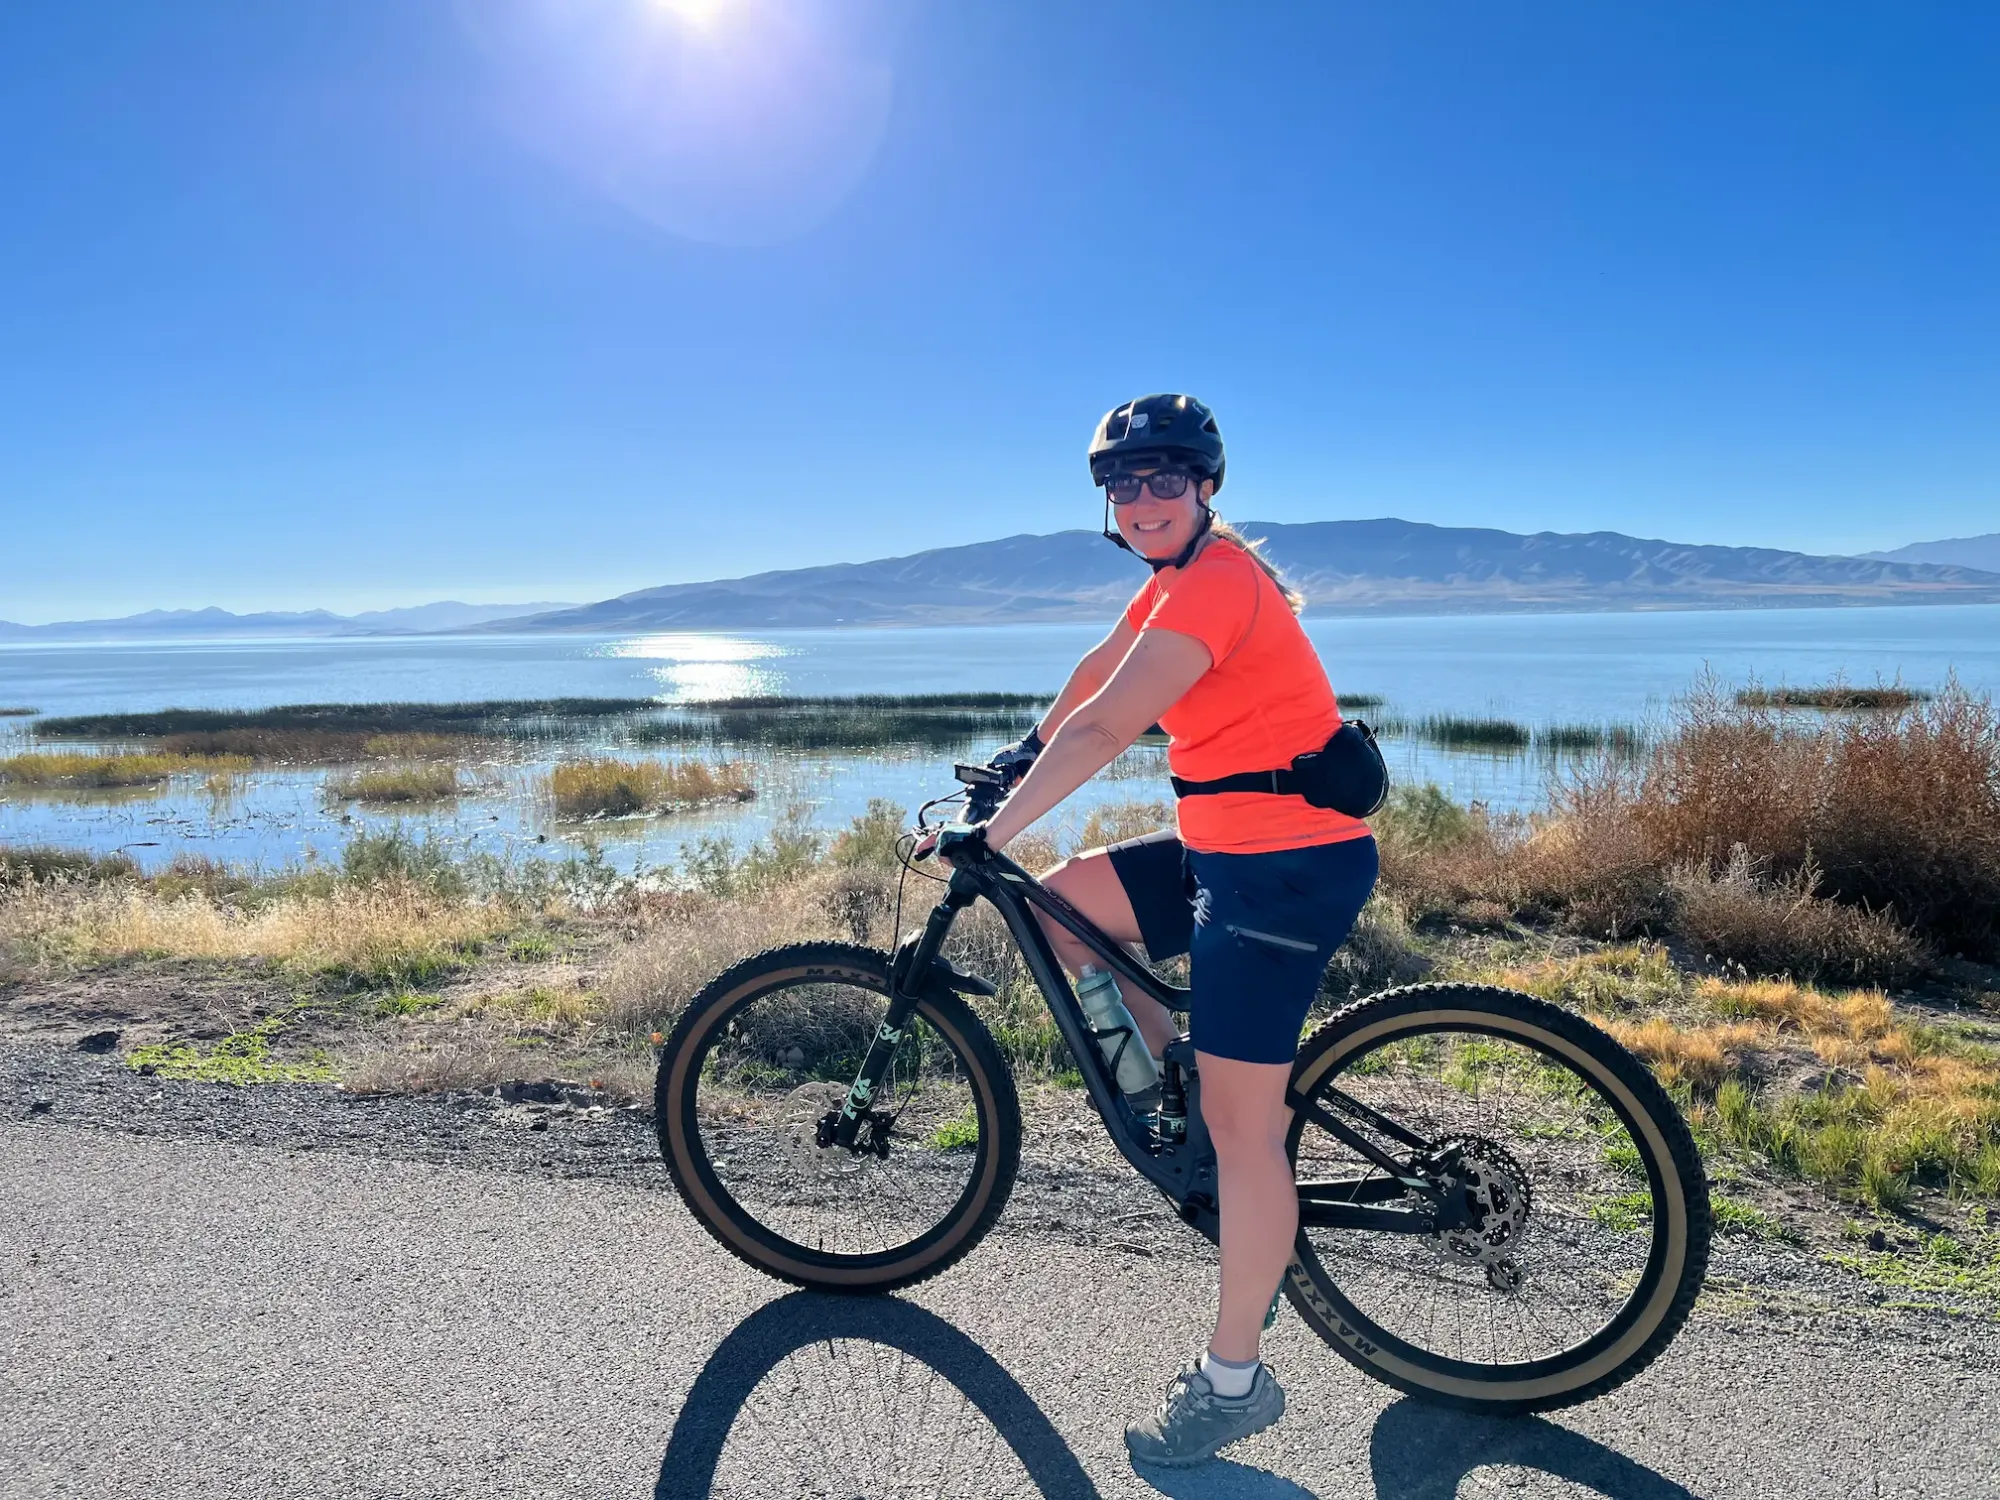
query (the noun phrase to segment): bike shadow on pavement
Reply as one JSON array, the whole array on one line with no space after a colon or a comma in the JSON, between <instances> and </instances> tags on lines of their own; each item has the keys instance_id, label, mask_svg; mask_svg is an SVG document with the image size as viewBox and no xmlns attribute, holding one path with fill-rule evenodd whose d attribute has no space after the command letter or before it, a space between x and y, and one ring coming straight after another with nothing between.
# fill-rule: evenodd
<instances>
[{"instance_id":1,"label":"bike shadow on pavement","mask_svg":"<svg viewBox=\"0 0 2000 1500\"><path fill-rule=\"evenodd\" d=\"M1376 1500L1456 1500L1464 1480L1476 1470L1494 1465L1532 1472L1525 1493L1536 1493L1535 1476L1564 1480L1610 1500L1700 1500L1692 1492L1609 1447L1538 1417L1486 1417L1428 1405L1407 1397L1389 1406L1375 1422L1368 1457ZM1316 1500L1313 1490L1260 1468L1219 1458L1196 1468L1176 1471L1137 1467L1139 1476L1171 1500Z\"/></svg>"},{"instance_id":2,"label":"bike shadow on pavement","mask_svg":"<svg viewBox=\"0 0 2000 1500\"><path fill-rule=\"evenodd\" d=\"M839 1297L799 1290L762 1307L727 1336L704 1365L675 1420L654 1491L655 1500L694 1500L753 1481L756 1493L786 1493L781 1476L807 1477L865 1494L894 1465L902 1491L990 1496L985 1476L1020 1473L1048 1500L1102 1500L1074 1453L1021 1385L978 1343L926 1309L894 1297Z\"/></svg>"},{"instance_id":3,"label":"bike shadow on pavement","mask_svg":"<svg viewBox=\"0 0 2000 1500\"><path fill-rule=\"evenodd\" d=\"M1377 1500L1454 1500L1464 1479L1476 1469L1503 1465L1568 1482L1611 1500L1700 1500L1692 1491L1614 1449L1540 1417L1492 1417L1437 1407L1406 1397L1389 1406L1377 1420L1371 1437L1369 1457Z\"/></svg>"}]
</instances>

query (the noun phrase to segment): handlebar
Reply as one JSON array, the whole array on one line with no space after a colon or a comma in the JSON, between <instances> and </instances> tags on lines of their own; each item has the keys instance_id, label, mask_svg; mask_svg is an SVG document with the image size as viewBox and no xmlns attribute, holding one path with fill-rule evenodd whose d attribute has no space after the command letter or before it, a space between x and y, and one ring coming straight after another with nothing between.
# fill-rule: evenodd
<instances>
[{"instance_id":1,"label":"handlebar","mask_svg":"<svg viewBox=\"0 0 2000 1500\"><path fill-rule=\"evenodd\" d=\"M1005 774L987 766L958 763L953 766L953 776L965 789L963 807L958 821L970 824L982 824L992 817L1010 790L1010 783ZM920 832L926 827L921 810L917 819ZM917 858L928 858L934 850L927 850ZM925 810L937 804L927 802Z\"/></svg>"}]
</instances>

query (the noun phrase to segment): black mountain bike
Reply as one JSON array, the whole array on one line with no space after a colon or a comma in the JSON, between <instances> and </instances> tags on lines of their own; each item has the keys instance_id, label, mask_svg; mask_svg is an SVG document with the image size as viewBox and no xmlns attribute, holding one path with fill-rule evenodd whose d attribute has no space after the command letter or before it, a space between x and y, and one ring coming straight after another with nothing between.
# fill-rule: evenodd
<instances>
[{"instance_id":1,"label":"black mountain bike","mask_svg":"<svg viewBox=\"0 0 2000 1500\"><path fill-rule=\"evenodd\" d=\"M1711 1223L1704 1169L1682 1115L1642 1063L1589 1021L1523 993L1485 985L1437 983L1394 989L1342 1009L1308 1034L1293 1066L1288 1147L1297 1175L1301 1227L1283 1289L1299 1315L1343 1356L1373 1376L1419 1397L1491 1412L1547 1410L1587 1399L1627 1381L1662 1351L1688 1315L1706 1269ZM984 896L1004 919L1115 1147L1199 1234L1218 1237L1215 1159L1201 1117L1196 1057L1185 1035L1167 1049L1158 1115L1131 1110L1034 915L1038 910L1086 943L1111 970L1176 1011L1187 998L1005 856L971 840L945 852L953 873L922 930L891 953L831 942L772 949L725 971L692 1000L663 1048L655 1093L661 1148L674 1181L697 1218L730 1252L771 1275L802 1286L852 1293L888 1291L935 1275L971 1250L999 1217L1015 1178L1024 1127L1013 1079L993 1037L966 997L995 995L993 984L957 969L940 951L959 913ZM989 818L1005 792L996 772L957 766L968 820Z\"/></svg>"}]
</instances>

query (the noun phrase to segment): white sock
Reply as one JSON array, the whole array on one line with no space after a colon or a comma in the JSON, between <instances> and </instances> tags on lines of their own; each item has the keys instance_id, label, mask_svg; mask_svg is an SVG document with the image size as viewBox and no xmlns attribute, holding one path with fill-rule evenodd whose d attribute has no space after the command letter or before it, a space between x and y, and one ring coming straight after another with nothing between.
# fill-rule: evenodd
<instances>
[{"instance_id":1,"label":"white sock","mask_svg":"<svg viewBox=\"0 0 2000 1500\"><path fill-rule=\"evenodd\" d=\"M1224 1360L1209 1351L1204 1353L1200 1368L1203 1375L1209 1382L1217 1395L1225 1399L1242 1399L1250 1394L1260 1362L1256 1359L1246 1362Z\"/></svg>"}]
</instances>

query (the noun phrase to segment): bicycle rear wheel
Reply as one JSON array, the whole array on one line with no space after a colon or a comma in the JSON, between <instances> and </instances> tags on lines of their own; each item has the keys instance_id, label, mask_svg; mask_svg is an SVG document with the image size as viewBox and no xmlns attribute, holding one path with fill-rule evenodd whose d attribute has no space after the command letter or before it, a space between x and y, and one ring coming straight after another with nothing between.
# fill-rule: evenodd
<instances>
[{"instance_id":1,"label":"bicycle rear wheel","mask_svg":"<svg viewBox=\"0 0 2000 1500\"><path fill-rule=\"evenodd\" d=\"M1407 1188L1323 1126L1334 1116L1398 1160L1433 1163L1415 1170L1441 1189L1452 1226L1417 1234L1303 1223L1285 1285L1293 1305L1338 1352L1380 1380L1431 1400L1491 1412L1546 1410L1588 1399L1628 1380L1662 1351L1685 1319L1699 1290L1707 1262L1710 1214L1704 1171L1684 1120L1644 1065L1594 1025L1530 996L1488 986L1438 984L1395 990L1344 1010L1311 1034L1294 1068L1293 1088L1320 1109L1296 1113L1287 1144L1308 1200L1432 1214L1431 1198Z\"/></svg>"},{"instance_id":2,"label":"bicycle rear wheel","mask_svg":"<svg viewBox=\"0 0 2000 1500\"><path fill-rule=\"evenodd\" d=\"M686 1203L713 1236L739 1258L782 1280L827 1291L872 1292L903 1286L935 1274L969 1251L997 1218L1015 1178L1022 1131L1013 1082L987 1029L956 994L926 997L906 1024L886 1078L880 1079L853 1148L819 1144L821 1121L840 1108L889 1004L889 954L843 944L815 943L770 950L724 972L691 1001L662 1051L654 1102L663 1157Z\"/></svg>"}]
</instances>

